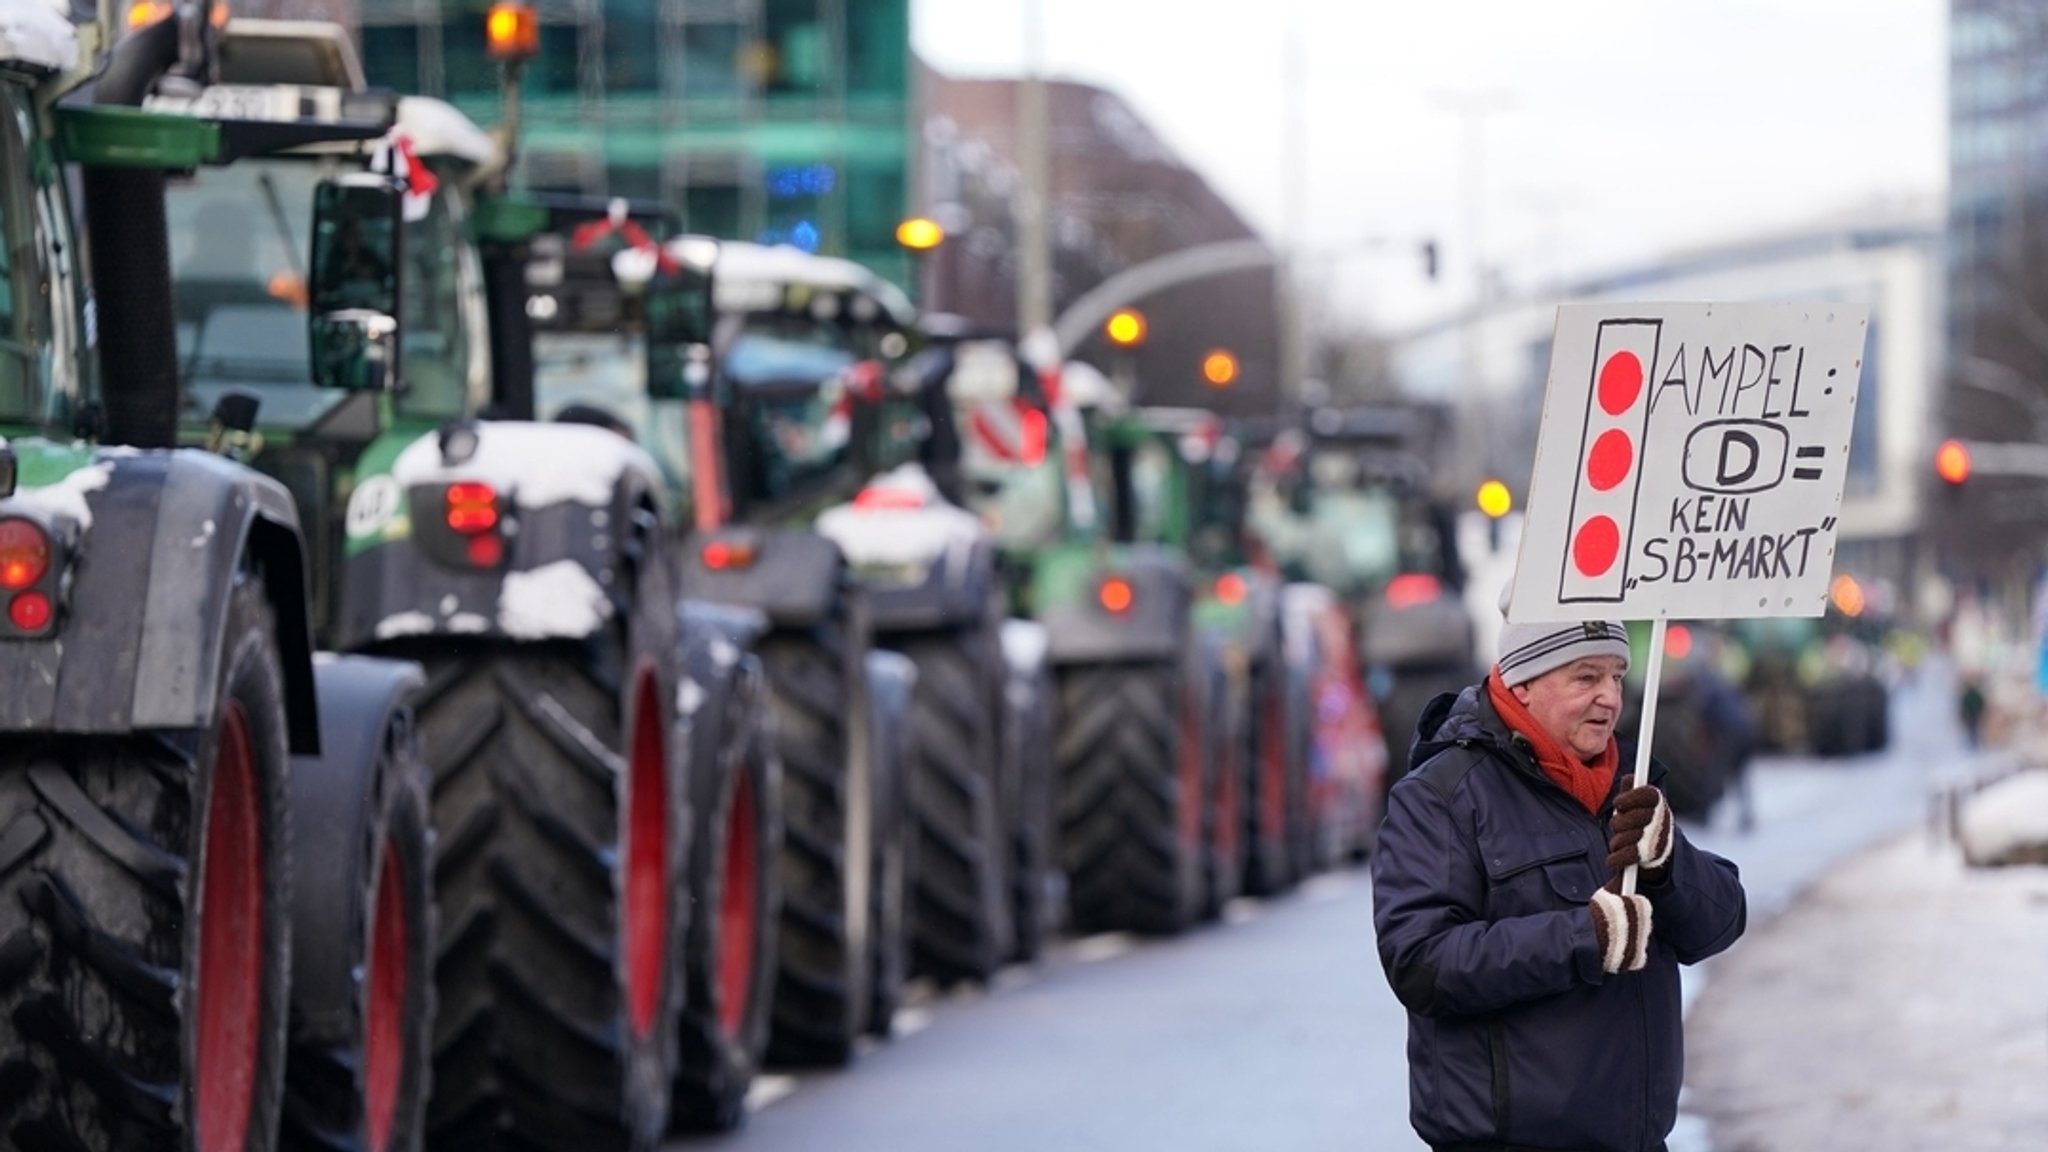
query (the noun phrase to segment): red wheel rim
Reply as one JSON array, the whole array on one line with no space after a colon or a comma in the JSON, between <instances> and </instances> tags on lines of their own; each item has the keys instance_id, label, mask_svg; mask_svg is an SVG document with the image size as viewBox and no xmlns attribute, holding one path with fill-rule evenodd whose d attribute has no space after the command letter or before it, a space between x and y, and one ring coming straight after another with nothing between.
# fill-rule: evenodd
<instances>
[{"instance_id":1,"label":"red wheel rim","mask_svg":"<svg viewBox=\"0 0 2048 1152\"><path fill-rule=\"evenodd\" d=\"M653 1029L666 962L669 884L666 853L668 812L665 764L665 734L661 720L657 682L650 665L644 662L636 675L633 698L631 754L627 787L621 929L626 962L626 987L629 1022L637 1037L646 1038Z\"/></svg>"},{"instance_id":2,"label":"red wheel rim","mask_svg":"<svg viewBox=\"0 0 2048 1152\"><path fill-rule=\"evenodd\" d=\"M363 1077L368 1143L373 1152L382 1152L389 1147L406 1058L403 1035L408 975L408 926L403 870L395 847L387 843L383 854L374 905L366 1003L367 1019Z\"/></svg>"},{"instance_id":3,"label":"red wheel rim","mask_svg":"<svg viewBox=\"0 0 2048 1152\"><path fill-rule=\"evenodd\" d=\"M1203 750L1201 744L1200 707L1196 690L1191 686L1184 694L1177 754L1180 808L1178 814L1178 831L1184 850L1191 854L1199 853L1202 839L1202 800Z\"/></svg>"},{"instance_id":4,"label":"red wheel rim","mask_svg":"<svg viewBox=\"0 0 2048 1152\"><path fill-rule=\"evenodd\" d=\"M725 1036L738 1038L745 1022L751 990L756 949L759 849L756 829L757 805L752 779L743 767L736 783L726 831L723 886L719 912L719 931L717 979L719 1024Z\"/></svg>"},{"instance_id":5,"label":"red wheel rim","mask_svg":"<svg viewBox=\"0 0 2048 1152\"><path fill-rule=\"evenodd\" d=\"M238 701L228 701L217 735L212 787L206 815L205 854L197 884L201 895L198 997L191 1009L198 1026L195 1096L195 1136L200 1152L231 1152L245 1143L254 1093L262 1012L264 936L262 825L260 819L252 744L246 715Z\"/></svg>"},{"instance_id":6,"label":"red wheel rim","mask_svg":"<svg viewBox=\"0 0 2048 1152\"><path fill-rule=\"evenodd\" d=\"M1284 710L1279 689L1275 687L1266 692L1260 704L1261 714L1259 750L1260 824L1261 835L1270 842L1282 841L1285 835L1284 810L1286 787L1286 742L1284 728Z\"/></svg>"}]
</instances>

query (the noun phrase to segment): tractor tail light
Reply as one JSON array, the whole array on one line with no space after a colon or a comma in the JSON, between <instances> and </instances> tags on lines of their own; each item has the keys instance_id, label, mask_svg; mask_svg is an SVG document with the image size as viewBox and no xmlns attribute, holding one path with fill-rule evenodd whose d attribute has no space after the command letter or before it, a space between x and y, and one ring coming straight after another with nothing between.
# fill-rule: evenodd
<instances>
[{"instance_id":1,"label":"tractor tail light","mask_svg":"<svg viewBox=\"0 0 2048 1152\"><path fill-rule=\"evenodd\" d=\"M40 527L25 519L0 520L0 590L19 591L37 583L49 568L51 551L49 539Z\"/></svg>"},{"instance_id":2,"label":"tractor tail light","mask_svg":"<svg viewBox=\"0 0 2048 1152\"><path fill-rule=\"evenodd\" d=\"M1439 598L1443 590L1441 582L1434 576L1424 573L1407 573L1393 578L1388 584L1385 591L1385 601L1390 608L1403 609L1431 602Z\"/></svg>"},{"instance_id":3,"label":"tractor tail light","mask_svg":"<svg viewBox=\"0 0 2048 1152\"><path fill-rule=\"evenodd\" d=\"M1227 606L1235 606L1242 603L1248 595L1248 584L1244 577L1235 573L1226 573L1218 578L1215 583L1215 595L1218 601Z\"/></svg>"},{"instance_id":4,"label":"tractor tail light","mask_svg":"<svg viewBox=\"0 0 2048 1152\"><path fill-rule=\"evenodd\" d=\"M1113 577L1102 582L1098 589L1098 599L1103 608L1114 614L1123 614L1130 610L1134 602L1134 591L1132 586L1125 578Z\"/></svg>"},{"instance_id":5,"label":"tractor tail light","mask_svg":"<svg viewBox=\"0 0 2048 1152\"><path fill-rule=\"evenodd\" d=\"M473 535L490 531L498 525L500 519L497 494L492 486L483 483L463 482L449 485L446 491L446 523L451 530L464 535Z\"/></svg>"},{"instance_id":6,"label":"tractor tail light","mask_svg":"<svg viewBox=\"0 0 2048 1152\"><path fill-rule=\"evenodd\" d=\"M757 558L758 550L756 546L743 542L724 540L715 540L705 545L701 553L701 560L706 568L716 571L743 570L751 567Z\"/></svg>"}]
</instances>

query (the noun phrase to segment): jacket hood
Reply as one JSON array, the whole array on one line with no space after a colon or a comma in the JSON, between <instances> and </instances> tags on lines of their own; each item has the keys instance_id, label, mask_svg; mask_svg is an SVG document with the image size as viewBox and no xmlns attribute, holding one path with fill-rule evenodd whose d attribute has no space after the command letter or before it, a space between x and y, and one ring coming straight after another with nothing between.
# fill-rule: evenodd
<instances>
[{"instance_id":1,"label":"jacket hood","mask_svg":"<svg viewBox=\"0 0 2048 1152\"><path fill-rule=\"evenodd\" d=\"M1511 746L1511 733L1488 698L1483 680L1455 694L1445 693L1433 699L1424 709L1413 738L1410 763L1419 766L1447 748L1459 744L1486 743L1506 748Z\"/></svg>"}]
</instances>

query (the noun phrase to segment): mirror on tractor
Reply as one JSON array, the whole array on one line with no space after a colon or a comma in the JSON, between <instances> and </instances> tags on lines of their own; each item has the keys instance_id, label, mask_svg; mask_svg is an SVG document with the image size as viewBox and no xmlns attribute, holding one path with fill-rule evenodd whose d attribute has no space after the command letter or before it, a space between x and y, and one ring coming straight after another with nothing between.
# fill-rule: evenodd
<instances>
[{"instance_id":1,"label":"mirror on tractor","mask_svg":"<svg viewBox=\"0 0 2048 1152\"><path fill-rule=\"evenodd\" d=\"M646 289L645 311L646 323L647 390L650 398L676 400L704 397L711 380L711 344L714 319L712 264L716 249L700 252L688 250L687 241L701 239L692 236L669 247L675 258L673 270L657 275Z\"/></svg>"},{"instance_id":2,"label":"mirror on tractor","mask_svg":"<svg viewBox=\"0 0 2048 1152\"><path fill-rule=\"evenodd\" d=\"M324 181L316 188L309 293L309 337L313 372L318 386L356 391L390 391L398 385L402 188L386 176L358 173Z\"/></svg>"}]
</instances>

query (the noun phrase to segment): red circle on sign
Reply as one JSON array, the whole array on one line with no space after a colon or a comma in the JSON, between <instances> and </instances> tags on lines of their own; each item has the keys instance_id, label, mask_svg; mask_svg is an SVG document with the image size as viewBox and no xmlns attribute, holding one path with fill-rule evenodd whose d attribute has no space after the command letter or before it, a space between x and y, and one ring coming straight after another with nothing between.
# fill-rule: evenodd
<instances>
[{"instance_id":1,"label":"red circle on sign","mask_svg":"<svg viewBox=\"0 0 2048 1152\"><path fill-rule=\"evenodd\" d=\"M1604 575L1613 565L1618 556L1620 545L1619 528L1611 517L1599 515L1588 519L1575 534L1572 551L1573 562L1582 575L1593 578Z\"/></svg>"},{"instance_id":2,"label":"red circle on sign","mask_svg":"<svg viewBox=\"0 0 2048 1152\"><path fill-rule=\"evenodd\" d=\"M1594 489L1607 492L1620 484L1630 473L1633 462L1633 446L1627 434L1617 429L1609 429L1597 438L1588 456L1586 467L1587 478Z\"/></svg>"},{"instance_id":3,"label":"red circle on sign","mask_svg":"<svg viewBox=\"0 0 2048 1152\"><path fill-rule=\"evenodd\" d=\"M1610 357L1601 368L1598 377L1598 397L1602 408L1610 415L1620 415L1634 404L1640 395L1644 381L1644 369L1638 357L1632 352L1623 349Z\"/></svg>"}]
</instances>

